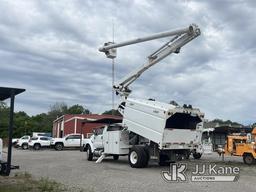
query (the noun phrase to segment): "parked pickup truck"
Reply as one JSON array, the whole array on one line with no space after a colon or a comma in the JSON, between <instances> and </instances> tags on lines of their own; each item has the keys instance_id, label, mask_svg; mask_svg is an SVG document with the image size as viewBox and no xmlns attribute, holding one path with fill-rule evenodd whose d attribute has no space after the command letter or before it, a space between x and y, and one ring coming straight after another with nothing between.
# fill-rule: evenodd
<instances>
[{"instance_id":1,"label":"parked pickup truck","mask_svg":"<svg viewBox=\"0 0 256 192\"><path fill-rule=\"evenodd\" d=\"M80 147L81 136L83 140L83 135L79 134L69 134L62 138L52 138L51 143L51 147L55 148L55 150L62 150L64 148L69 148Z\"/></svg>"}]
</instances>

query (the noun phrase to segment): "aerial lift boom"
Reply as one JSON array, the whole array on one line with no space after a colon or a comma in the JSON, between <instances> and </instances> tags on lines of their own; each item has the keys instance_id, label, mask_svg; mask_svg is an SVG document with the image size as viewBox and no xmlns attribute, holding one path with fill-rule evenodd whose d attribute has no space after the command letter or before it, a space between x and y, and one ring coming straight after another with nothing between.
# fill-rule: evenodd
<instances>
[{"instance_id":1,"label":"aerial lift boom","mask_svg":"<svg viewBox=\"0 0 256 192\"><path fill-rule=\"evenodd\" d=\"M167 37L174 36L174 37L158 49L155 52L148 56L148 62L143 65L134 71L133 71L121 80L118 84L113 87L117 95L119 94L122 98L126 99L132 91L127 87L133 82L145 71L172 53L179 53L181 48L186 44L195 38L200 35L200 30L197 25L191 24L189 27L182 29L172 31L168 31L159 33L149 36L119 43L115 43L111 42L105 43L103 47L99 48L99 51L104 52L108 58L112 58L112 59L116 57L116 48L139 43Z\"/></svg>"}]
</instances>

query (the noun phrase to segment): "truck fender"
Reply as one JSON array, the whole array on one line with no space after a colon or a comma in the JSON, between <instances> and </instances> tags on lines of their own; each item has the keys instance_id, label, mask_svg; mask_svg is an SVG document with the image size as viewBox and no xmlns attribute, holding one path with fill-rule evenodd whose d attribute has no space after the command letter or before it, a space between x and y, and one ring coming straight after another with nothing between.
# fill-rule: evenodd
<instances>
[{"instance_id":1,"label":"truck fender","mask_svg":"<svg viewBox=\"0 0 256 192\"><path fill-rule=\"evenodd\" d=\"M88 147L89 145L92 151L92 153L93 153L95 149L92 142L90 141L84 144L84 151L87 151Z\"/></svg>"}]
</instances>

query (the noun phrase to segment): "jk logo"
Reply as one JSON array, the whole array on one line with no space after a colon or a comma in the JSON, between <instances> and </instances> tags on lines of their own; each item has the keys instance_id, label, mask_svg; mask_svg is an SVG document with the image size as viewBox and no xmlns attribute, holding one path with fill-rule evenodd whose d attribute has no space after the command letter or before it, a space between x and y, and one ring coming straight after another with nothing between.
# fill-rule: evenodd
<instances>
[{"instance_id":1,"label":"jk logo","mask_svg":"<svg viewBox=\"0 0 256 192\"><path fill-rule=\"evenodd\" d=\"M187 180L185 172L187 168L187 164L183 163L180 163L176 164L170 164L170 170L168 171L162 171L162 176L165 181L170 182L185 182Z\"/></svg>"}]
</instances>

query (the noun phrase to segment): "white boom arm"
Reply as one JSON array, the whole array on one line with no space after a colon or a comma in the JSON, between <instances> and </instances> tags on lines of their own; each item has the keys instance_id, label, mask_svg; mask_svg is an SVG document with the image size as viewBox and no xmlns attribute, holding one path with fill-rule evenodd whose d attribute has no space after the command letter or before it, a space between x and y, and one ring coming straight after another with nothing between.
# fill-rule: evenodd
<instances>
[{"instance_id":1,"label":"white boom arm","mask_svg":"<svg viewBox=\"0 0 256 192\"><path fill-rule=\"evenodd\" d=\"M180 49L186 44L195 38L200 35L200 30L197 25L192 24L187 28L172 31L168 31L159 33L149 36L119 43L115 43L111 42L105 43L103 47L99 48L99 51L104 52L108 58L112 58L112 59L116 57L116 48L143 42L170 36L176 36L162 46L148 57L148 62L129 74L121 80L118 84L113 87L117 93L122 97L128 98L127 97L131 92L128 87L131 83L135 81L141 74L149 68L163 59L172 53L179 53Z\"/></svg>"}]
</instances>

